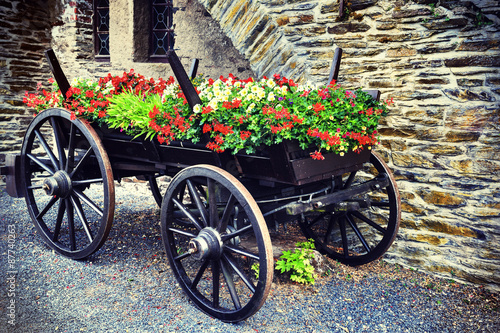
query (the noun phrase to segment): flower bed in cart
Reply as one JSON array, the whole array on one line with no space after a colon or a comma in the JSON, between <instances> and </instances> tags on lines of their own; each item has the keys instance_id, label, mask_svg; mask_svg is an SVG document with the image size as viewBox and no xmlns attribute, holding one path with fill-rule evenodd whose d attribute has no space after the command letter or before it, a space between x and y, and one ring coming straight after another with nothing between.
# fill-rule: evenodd
<instances>
[{"instance_id":1,"label":"flower bed in cart","mask_svg":"<svg viewBox=\"0 0 500 333\"><path fill-rule=\"evenodd\" d=\"M192 81L203 103L191 110L181 89L172 76L168 79L148 79L132 70L120 76L109 75L98 80L75 79L65 97L61 96L57 84L52 82L52 91L39 89L33 94L26 92L24 102L38 112L50 107L64 107L71 111L73 118L83 118L100 125L105 124L135 137L143 136L147 139L156 140L162 144L169 144L172 140L197 142L208 137L206 147L217 152L228 150L235 154L242 151L248 154L256 153L263 147L281 143L285 140L295 140L301 149L317 160L324 160L324 153L332 152L341 156L351 151L357 153L370 148L378 143L377 127L381 117L387 115L387 107L392 101L378 101L362 90L348 91L333 82L325 87L314 87L308 84L301 85L278 75L256 81L252 79L240 80L231 75L217 79L198 77Z\"/></svg>"},{"instance_id":2,"label":"flower bed in cart","mask_svg":"<svg viewBox=\"0 0 500 333\"><path fill-rule=\"evenodd\" d=\"M50 107L64 107L70 110L73 119L83 118L100 126L104 125L132 136L157 141L164 146L173 141L190 141L194 143L203 143L207 148L217 152L229 151L235 154L270 154L265 148L288 142L298 150L295 154L309 156L316 160L324 160L327 152L340 156L364 153L378 143L377 127L381 117L387 114L387 107L393 100L378 101L362 90L348 91L333 82L327 86L315 87L308 84L300 85L279 75L257 81L253 79L240 80L231 75L216 80L199 76L192 81L203 104L190 108L182 91L174 79L148 79L132 70L120 76L109 75L98 80L74 79L66 96L62 96L56 84L52 83L52 91L38 89L36 93L26 93L24 102L38 113Z\"/></svg>"}]
</instances>

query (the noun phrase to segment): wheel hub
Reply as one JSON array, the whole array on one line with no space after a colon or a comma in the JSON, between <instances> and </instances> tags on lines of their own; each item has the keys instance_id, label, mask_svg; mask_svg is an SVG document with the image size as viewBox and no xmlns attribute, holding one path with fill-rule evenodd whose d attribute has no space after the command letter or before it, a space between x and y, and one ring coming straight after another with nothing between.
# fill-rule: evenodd
<instances>
[{"instance_id":1,"label":"wheel hub","mask_svg":"<svg viewBox=\"0 0 500 333\"><path fill-rule=\"evenodd\" d=\"M42 187L45 191L47 195L53 196L57 196L62 198L66 198L71 192L72 188L72 184L71 179L68 174L64 171L59 170L52 176L45 179L43 183Z\"/></svg>"},{"instance_id":2,"label":"wheel hub","mask_svg":"<svg viewBox=\"0 0 500 333\"><path fill-rule=\"evenodd\" d=\"M217 259L221 257L223 244L219 234L214 228L208 227L201 230L197 237L190 240L189 245L189 252L191 252L194 259L198 260L213 259Z\"/></svg>"}]
</instances>

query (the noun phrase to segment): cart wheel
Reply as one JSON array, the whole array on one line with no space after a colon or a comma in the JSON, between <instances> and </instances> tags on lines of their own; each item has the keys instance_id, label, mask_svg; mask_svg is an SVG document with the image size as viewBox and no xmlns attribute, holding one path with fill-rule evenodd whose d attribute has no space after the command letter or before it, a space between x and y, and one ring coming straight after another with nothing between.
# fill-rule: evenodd
<instances>
[{"instance_id":1,"label":"cart wheel","mask_svg":"<svg viewBox=\"0 0 500 333\"><path fill-rule=\"evenodd\" d=\"M158 180L159 177L163 176L159 174L155 174L153 175L148 175L148 178L150 189L155 200L157 204L160 208L163 200L163 196L162 192L165 192L160 189L161 185L159 185Z\"/></svg>"},{"instance_id":2,"label":"cart wheel","mask_svg":"<svg viewBox=\"0 0 500 333\"><path fill-rule=\"evenodd\" d=\"M226 322L235 322L243 320L254 314L263 304L269 292L273 275L273 260L271 242L264 218L253 198L243 185L226 171L210 165L199 165L184 169L177 174L169 185L163 201L161 212L161 225L163 241L170 264L180 285L190 298L201 310L209 315Z\"/></svg>"},{"instance_id":3,"label":"cart wheel","mask_svg":"<svg viewBox=\"0 0 500 333\"><path fill-rule=\"evenodd\" d=\"M301 219L299 224L305 236L314 240L318 250L332 258L346 264L354 266L364 264L380 258L388 249L394 241L399 227L401 211L400 197L394 177L386 164L378 154L372 152L369 163L365 163L362 170L336 177L335 182L335 189L346 189L353 185L370 180L380 174L387 174L389 179L387 187L368 192L322 210L304 214Z\"/></svg>"},{"instance_id":4,"label":"cart wheel","mask_svg":"<svg viewBox=\"0 0 500 333\"><path fill-rule=\"evenodd\" d=\"M21 150L21 172L27 207L37 230L47 244L56 251L67 257L75 259L85 258L99 249L106 240L112 225L115 204L113 175L108 157L95 131L87 122L78 119L71 121L70 114L66 109L46 109L35 117L27 129Z\"/></svg>"}]
</instances>

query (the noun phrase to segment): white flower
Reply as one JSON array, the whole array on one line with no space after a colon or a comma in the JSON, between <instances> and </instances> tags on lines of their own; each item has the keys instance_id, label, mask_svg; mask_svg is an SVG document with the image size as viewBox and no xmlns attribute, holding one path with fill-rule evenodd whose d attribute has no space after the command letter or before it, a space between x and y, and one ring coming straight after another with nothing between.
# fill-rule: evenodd
<instances>
[{"instance_id":1,"label":"white flower","mask_svg":"<svg viewBox=\"0 0 500 333\"><path fill-rule=\"evenodd\" d=\"M245 99L245 100L250 101L255 100L257 99L255 95L252 93L250 94L248 94Z\"/></svg>"},{"instance_id":2,"label":"white flower","mask_svg":"<svg viewBox=\"0 0 500 333\"><path fill-rule=\"evenodd\" d=\"M267 82L267 86L271 88L274 88L276 85L275 81L272 79L268 79Z\"/></svg>"},{"instance_id":3,"label":"white flower","mask_svg":"<svg viewBox=\"0 0 500 333\"><path fill-rule=\"evenodd\" d=\"M270 92L267 98L268 102L269 100L270 102L275 100L275 96L273 92Z\"/></svg>"},{"instance_id":4,"label":"white flower","mask_svg":"<svg viewBox=\"0 0 500 333\"><path fill-rule=\"evenodd\" d=\"M194 113L200 113L202 110L201 106L199 105L201 104L196 104L193 109Z\"/></svg>"},{"instance_id":5,"label":"white flower","mask_svg":"<svg viewBox=\"0 0 500 333\"><path fill-rule=\"evenodd\" d=\"M259 99L261 99L265 97L265 90L263 89L259 89L258 93L257 91L257 97L258 95Z\"/></svg>"},{"instance_id":6,"label":"white flower","mask_svg":"<svg viewBox=\"0 0 500 333\"><path fill-rule=\"evenodd\" d=\"M255 107L255 103L251 103L247 108L246 113L250 113Z\"/></svg>"},{"instance_id":7,"label":"white flower","mask_svg":"<svg viewBox=\"0 0 500 333\"><path fill-rule=\"evenodd\" d=\"M244 88L238 93L242 96L246 96L248 94L248 90L247 88Z\"/></svg>"},{"instance_id":8,"label":"white flower","mask_svg":"<svg viewBox=\"0 0 500 333\"><path fill-rule=\"evenodd\" d=\"M213 110L217 110L218 108L218 104L217 99L214 99L209 102L209 106L211 106Z\"/></svg>"}]
</instances>

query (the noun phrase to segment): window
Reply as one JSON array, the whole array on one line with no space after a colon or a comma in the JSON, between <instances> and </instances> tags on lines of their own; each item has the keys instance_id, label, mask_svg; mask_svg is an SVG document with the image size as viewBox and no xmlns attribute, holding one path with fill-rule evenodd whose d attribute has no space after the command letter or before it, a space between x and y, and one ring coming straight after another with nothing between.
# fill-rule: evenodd
<instances>
[{"instance_id":1,"label":"window","mask_svg":"<svg viewBox=\"0 0 500 333\"><path fill-rule=\"evenodd\" d=\"M150 38L150 61L166 61L166 53L169 49L173 49L174 42L173 25L173 5L172 0L152 0L151 5L151 16L150 23L151 21Z\"/></svg>"},{"instance_id":2,"label":"window","mask_svg":"<svg viewBox=\"0 0 500 333\"><path fill-rule=\"evenodd\" d=\"M109 13L110 15L109 6L109 0L94 0L93 4L94 4L93 26L94 30L94 45L95 57L96 61L110 61L109 35Z\"/></svg>"}]
</instances>

